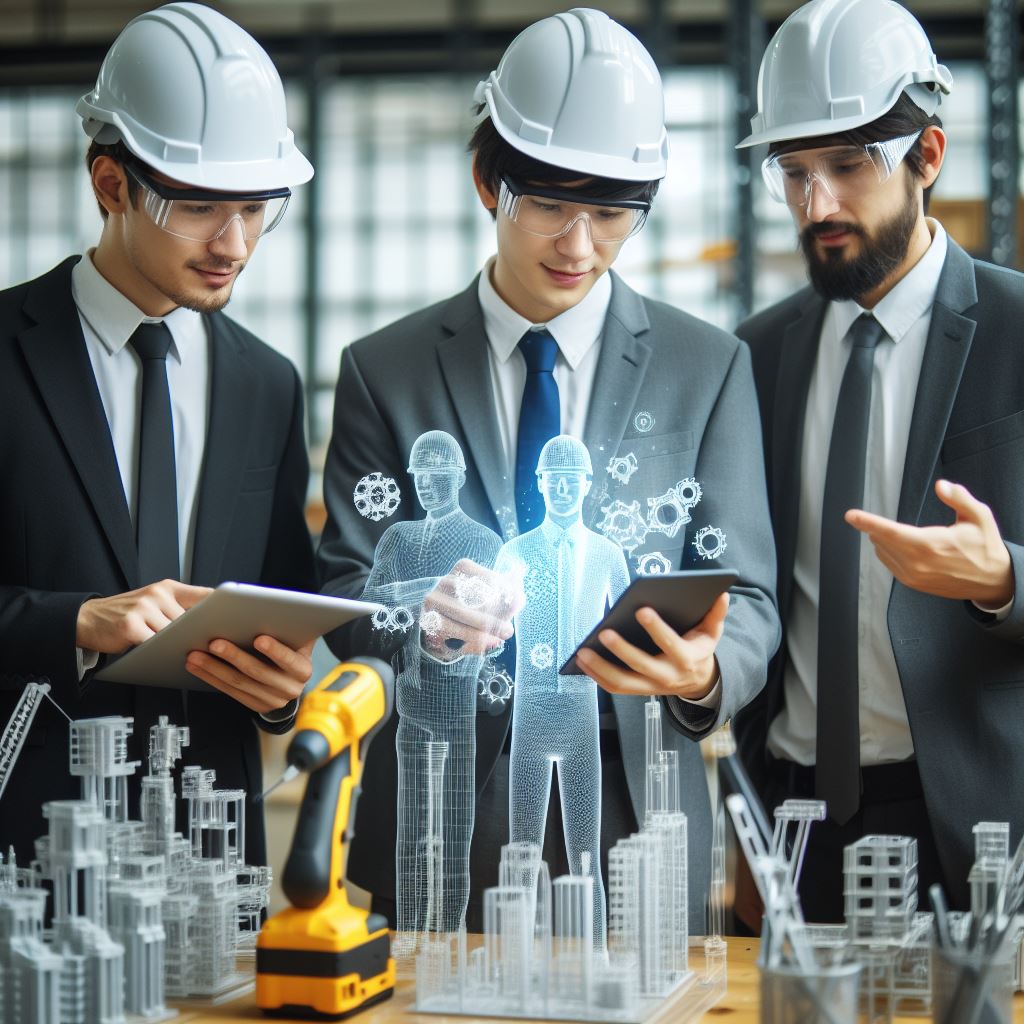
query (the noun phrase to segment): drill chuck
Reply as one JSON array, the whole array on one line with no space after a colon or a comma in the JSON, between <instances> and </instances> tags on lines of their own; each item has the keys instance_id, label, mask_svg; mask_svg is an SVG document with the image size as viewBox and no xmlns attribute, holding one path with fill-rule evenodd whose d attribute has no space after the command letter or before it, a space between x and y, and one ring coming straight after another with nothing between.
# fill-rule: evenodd
<instances>
[{"instance_id":1,"label":"drill chuck","mask_svg":"<svg viewBox=\"0 0 1024 1024\"><path fill-rule=\"evenodd\" d=\"M294 766L304 772L311 772L327 762L331 754L329 741L322 733L312 729L302 729L295 733L288 747L286 758L288 764Z\"/></svg>"}]
</instances>

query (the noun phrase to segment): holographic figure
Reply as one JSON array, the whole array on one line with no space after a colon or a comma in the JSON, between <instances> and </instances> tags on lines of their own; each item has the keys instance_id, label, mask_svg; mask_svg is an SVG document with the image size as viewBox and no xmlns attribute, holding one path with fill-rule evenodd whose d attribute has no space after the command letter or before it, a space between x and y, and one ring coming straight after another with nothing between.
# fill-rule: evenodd
<instances>
[{"instance_id":1,"label":"holographic figure","mask_svg":"<svg viewBox=\"0 0 1024 1024\"><path fill-rule=\"evenodd\" d=\"M601 770L596 684L586 676L560 676L557 670L630 583L624 554L615 542L588 529L581 520L581 507L592 485L593 471L588 449L578 440L562 434L550 440L542 449L536 472L547 511L542 525L504 544L495 568L522 575L526 604L515 618L517 659L510 770L510 842L542 845L553 765L557 770L568 862L573 876L585 875L587 862L593 865L593 943L600 952L606 947L605 895L599 867Z\"/></svg>"},{"instance_id":2,"label":"holographic figure","mask_svg":"<svg viewBox=\"0 0 1024 1024\"><path fill-rule=\"evenodd\" d=\"M459 492L465 481L465 459L457 440L441 430L421 434L412 447L408 469L426 519L393 523L380 538L363 597L388 607L379 625L403 636L397 656L396 706L399 717L396 743L399 771L397 861L397 956L415 953L418 934L428 931L455 932L463 925L469 894L469 852L474 820L475 721L478 679L485 657L461 652L464 642L453 634L452 623L487 602L492 588L478 569L491 570L501 545L499 536L470 518L459 507ZM443 837L429 833L428 806L443 803ZM440 744L448 745L442 774L428 760L428 751ZM430 865L441 877L428 877Z\"/></svg>"}]
</instances>

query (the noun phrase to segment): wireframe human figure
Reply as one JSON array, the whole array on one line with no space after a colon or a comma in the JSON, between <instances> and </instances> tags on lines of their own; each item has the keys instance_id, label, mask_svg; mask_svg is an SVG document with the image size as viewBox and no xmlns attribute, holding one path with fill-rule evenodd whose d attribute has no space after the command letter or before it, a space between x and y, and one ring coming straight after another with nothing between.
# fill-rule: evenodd
<instances>
[{"instance_id":1,"label":"wireframe human figure","mask_svg":"<svg viewBox=\"0 0 1024 1024\"><path fill-rule=\"evenodd\" d=\"M455 931L463 924L469 895L469 852L474 820L476 686L484 655L478 647L464 642L475 622L475 612L491 593L491 571L502 542L497 534L471 519L459 506L459 492L466 480L462 447L449 433L437 430L423 433L412 446L408 468L426 519L394 523L380 538L363 598L412 611L417 621L408 630L398 653L396 703L399 718L396 741L399 774L396 861L397 932ZM427 878L428 864L437 864L437 836L429 834L428 793L431 772L427 744L448 743L441 796L443 801L443 846L440 877Z\"/></svg>"},{"instance_id":2,"label":"wireframe human figure","mask_svg":"<svg viewBox=\"0 0 1024 1024\"><path fill-rule=\"evenodd\" d=\"M522 573L526 603L515 619L517 657L510 765L510 842L543 844L553 765L557 767L567 858L572 874L584 874L584 854L588 854L594 879L594 948L604 950L606 941L605 894L600 872L601 766L596 684L587 676L560 676L558 669L629 584L628 567L620 546L584 526L580 513L594 474L588 449L580 440L560 434L543 445L537 467L538 483L547 512L540 526L506 543L497 558L497 571Z\"/></svg>"}]
</instances>

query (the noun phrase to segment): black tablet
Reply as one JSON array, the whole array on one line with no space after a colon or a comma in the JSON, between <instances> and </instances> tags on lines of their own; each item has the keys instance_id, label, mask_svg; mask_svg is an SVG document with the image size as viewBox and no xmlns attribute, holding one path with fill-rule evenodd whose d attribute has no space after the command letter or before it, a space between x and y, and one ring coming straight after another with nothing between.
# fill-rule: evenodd
<instances>
[{"instance_id":1,"label":"black tablet","mask_svg":"<svg viewBox=\"0 0 1024 1024\"><path fill-rule=\"evenodd\" d=\"M604 647L597 638L599 633L606 628L614 629L629 642L648 653L657 654L659 650L646 631L635 618L636 611L644 607L651 607L678 633L683 634L701 621L717 597L736 582L738 575L731 570L696 570L664 573L635 579L598 624L577 648L589 648L619 667L627 667ZM577 665L575 650L559 671L561 675L584 675Z\"/></svg>"}]
</instances>

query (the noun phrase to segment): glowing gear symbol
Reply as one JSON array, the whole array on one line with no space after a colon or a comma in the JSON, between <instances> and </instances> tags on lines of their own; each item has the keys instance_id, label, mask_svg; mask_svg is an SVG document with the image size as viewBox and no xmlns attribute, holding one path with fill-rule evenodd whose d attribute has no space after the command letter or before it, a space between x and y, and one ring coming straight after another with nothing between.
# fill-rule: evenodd
<instances>
[{"instance_id":1,"label":"glowing gear symbol","mask_svg":"<svg viewBox=\"0 0 1024 1024\"><path fill-rule=\"evenodd\" d=\"M403 606L398 606L393 609L389 609L382 607L374 611L371 620L373 628L379 630L385 630L390 633L400 632L405 633L410 629L414 621L414 616L408 608Z\"/></svg>"},{"instance_id":2,"label":"glowing gear symbol","mask_svg":"<svg viewBox=\"0 0 1024 1024\"><path fill-rule=\"evenodd\" d=\"M513 690L513 680L505 670L500 668L492 671L485 670L480 676L478 684L478 701L493 713L503 708L511 697Z\"/></svg>"},{"instance_id":3,"label":"glowing gear symbol","mask_svg":"<svg viewBox=\"0 0 1024 1024\"><path fill-rule=\"evenodd\" d=\"M663 553L655 551L646 553L639 557L637 561L637 570L640 575L659 575L671 571L671 562Z\"/></svg>"},{"instance_id":4,"label":"glowing gear symbol","mask_svg":"<svg viewBox=\"0 0 1024 1024\"><path fill-rule=\"evenodd\" d=\"M605 471L619 484L627 484L638 468L638 461L635 453L631 452L621 457L613 457L609 462Z\"/></svg>"},{"instance_id":5,"label":"glowing gear symbol","mask_svg":"<svg viewBox=\"0 0 1024 1024\"><path fill-rule=\"evenodd\" d=\"M681 527L690 522L692 518L690 511L701 500L702 492L700 484L693 478L685 478L657 498L648 498L649 511L647 525L650 530L662 533L669 538L675 537Z\"/></svg>"},{"instance_id":6,"label":"glowing gear symbol","mask_svg":"<svg viewBox=\"0 0 1024 1024\"><path fill-rule=\"evenodd\" d=\"M478 609L486 604L493 594L493 588L480 578L461 573L454 575L454 585L457 599L464 606L471 609Z\"/></svg>"},{"instance_id":7,"label":"glowing gear symbol","mask_svg":"<svg viewBox=\"0 0 1024 1024\"><path fill-rule=\"evenodd\" d=\"M699 556L704 560L710 560L717 559L726 549L726 534L721 530L712 526L705 526L698 531L694 538L693 545Z\"/></svg>"},{"instance_id":8,"label":"glowing gear symbol","mask_svg":"<svg viewBox=\"0 0 1024 1024\"><path fill-rule=\"evenodd\" d=\"M616 499L608 505L601 507L605 517L597 525L597 529L620 546L625 551L631 554L646 538L649 528L640 511L639 501L634 500L628 504L620 499Z\"/></svg>"},{"instance_id":9,"label":"glowing gear symbol","mask_svg":"<svg viewBox=\"0 0 1024 1024\"><path fill-rule=\"evenodd\" d=\"M536 668L540 670L545 670L551 668L554 663L554 651L552 645L547 643L538 643L531 649L530 658L531 664Z\"/></svg>"},{"instance_id":10,"label":"glowing gear symbol","mask_svg":"<svg viewBox=\"0 0 1024 1024\"><path fill-rule=\"evenodd\" d=\"M420 631L432 637L437 635L443 624L443 619L440 613L435 609L429 609L421 614L420 619Z\"/></svg>"},{"instance_id":11,"label":"glowing gear symbol","mask_svg":"<svg viewBox=\"0 0 1024 1024\"><path fill-rule=\"evenodd\" d=\"M648 411L642 410L637 412L634 418L634 426L637 431L641 433L648 433L655 425L655 417Z\"/></svg>"},{"instance_id":12,"label":"glowing gear symbol","mask_svg":"<svg viewBox=\"0 0 1024 1024\"><path fill-rule=\"evenodd\" d=\"M353 498L356 509L364 517L376 522L391 516L399 507L401 495L400 489L393 478L383 476L379 471L360 478L353 492Z\"/></svg>"}]
</instances>

